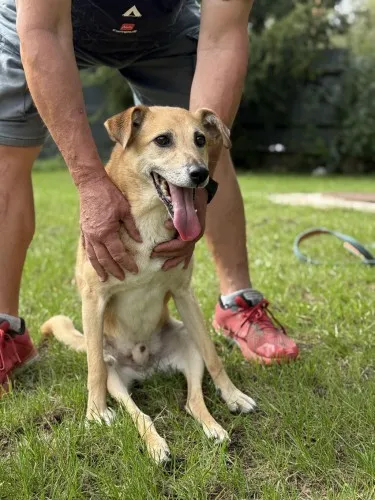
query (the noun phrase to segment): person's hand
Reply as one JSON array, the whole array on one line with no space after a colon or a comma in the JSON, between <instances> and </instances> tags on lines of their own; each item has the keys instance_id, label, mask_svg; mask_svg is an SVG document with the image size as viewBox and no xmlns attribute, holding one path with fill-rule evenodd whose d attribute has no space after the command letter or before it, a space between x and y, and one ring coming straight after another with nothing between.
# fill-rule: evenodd
<instances>
[{"instance_id":1,"label":"person's hand","mask_svg":"<svg viewBox=\"0 0 375 500\"><path fill-rule=\"evenodd\" d=\"M125 278L124 269L133 273L137 273L138 269L134 258L125 248L119 236L120 223L122 223L129 236L138 242L142 241L133 219L128 201L105 173L102 178L85 182L79 185L80 207L80 222L83 244L90 261L101 281L105 281L110 273L121 281Z\"/></svg>"},{"instance_id":2,"label":"person's hand","mask_svg":"<svg viewBox=\"0 0 375 500\"><path fill-rule=\"evenodd\" d=\"M185 270L188 266L192 257L196 242L204 235L205 223L207 204L207 191L204 189L197 189L196 192L195 205L198 217L201 227L201 231L198 237L193 241L183 241L178 234L175 239L159 244L153 251L151 257L158 258L167 258L162 268L164 270L168 270L175 267L185 261L184 268ZM169 229L173 229L173 221L169 218L166 223L166 227Z\"/></svg>"}]
</instances>

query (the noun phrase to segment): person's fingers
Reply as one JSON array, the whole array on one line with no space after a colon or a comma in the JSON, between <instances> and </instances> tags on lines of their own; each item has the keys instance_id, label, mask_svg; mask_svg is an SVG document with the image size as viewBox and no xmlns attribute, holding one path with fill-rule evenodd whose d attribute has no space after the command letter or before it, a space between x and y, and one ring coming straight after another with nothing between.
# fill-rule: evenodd
<instances>
[{"instance_id":1,"label":"person's fingers","mask_svg":"<svg viewBox=\"0 0 375 500\"><path fill-rule=\"evenodd\" d=\"M180 264L181 263L185 261L186 257L184 256L180 257L177 257L166 260L162 267L163 270L166 271L170 269L174 268Z\"/></svg>"},{"instance_id":2,"label":"person's fingers","mask_svg":"<svg viewBox=\"0 0 375 500\"><path fill-rule=\"evenodd\" d=\"M125 279L125 274L122 268L114 261L106 247L101 243L95 243L93 247L97 259L100 265L105 271L107 273L112 275L121 281Z\"/></svg>"},{"instance_id":3,"label":"person's fingers","mask_svg":"<svg viewBox=\"0 0 375 500\"><path fill-rule=\"evenodd\" d=\"M129 211L125 211L122 216L121 219L128 234L132 239L140 243L142 243L142 238L138 229L137 228L133 217Z\"/></svg>"},{"instance_id":4,"label":"person's fingers","mask_svg":"<svg viewBox=\"0 0 375 500\"><path fill-rule=\"evenodd\" d=\"M181 254L186 253L187 249L191 246L192 242L191 241L187 242L180 239L174 239L167 242L162 243L156 246L152 252L152 256L163 257L167 257L183 255Z\"/></svg>"},{"instance_id":5,"label":"person's fingers","mask_svg":"<svg viewBox=\"0 0 375 500\"><path fill-rule=\"evenodd\" d=\"M192 250L191 246L187 247L185 247L177 251L175 250L170 252L154 253L151 254L151 258L166 258L164 259L179 257L185 257L190 254Z\"/></svg>"},{"instance_id":6,"label":"person's fingers","mask_svg":"<svg viewBox=\"0 0 375 500\"><path fill-rule=\"evenodd\" d=\"M85 238L83 238L85 242L84 245L86 252L91 264L95 270L101 282L102 281L105 282L108 276L104 269L100 264L97 259L96 254L93 247L90 242L86 241Z\"/></svg>"},{"instance_id":7,"label":"person's fingers","mask_svg":"<svg viewBox=\"0 0 375 500\"><path fill-rule=\"evenodd\" d=\"M132 273L138 273L138 268L134 258L129 252L127 252L122 242L118 236L105 241L104 243L112 259L121 267Z\"/></svg>"}]
</instances>

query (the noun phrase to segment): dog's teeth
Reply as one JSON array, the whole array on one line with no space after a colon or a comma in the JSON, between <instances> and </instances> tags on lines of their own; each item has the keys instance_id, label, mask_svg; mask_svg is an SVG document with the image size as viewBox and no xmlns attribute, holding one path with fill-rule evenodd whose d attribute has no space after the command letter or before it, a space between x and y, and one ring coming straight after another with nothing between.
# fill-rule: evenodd
<instances>
[{"instance_id":1,"label":"dog's teeth","mask_svg":"<svg viewBox=\"0 0 375 500\"><path fill-rule=\"evenodd\" d=\"M170 195L167 181L165 181L164 178L161 182L160 187L163 194L167 199Z\"/></svg>"}]
</instances>

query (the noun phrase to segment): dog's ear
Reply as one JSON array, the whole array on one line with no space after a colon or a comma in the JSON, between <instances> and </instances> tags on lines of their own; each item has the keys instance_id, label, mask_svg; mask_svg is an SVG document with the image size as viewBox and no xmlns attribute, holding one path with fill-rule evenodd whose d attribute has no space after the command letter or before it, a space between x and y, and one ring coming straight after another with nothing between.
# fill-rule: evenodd
<instances>
[{"instance_id":1,"label":"dog's ear","mask_svg":"<svg viewBox=\"0 0 375 500\"><path fill-rule=\"evenodd\" d=\"M148 109L146 106L135 106L108 119L104 124L109 136L112 140L121 144L124 149L136 135L139 131Z\"/></svg>"},{"instance_id":2,"label":"dog's ear","mask_svg":"<svg viewBox=\"0 0 375 500\"><path fill-rule=\"evenodd\" d=\"M217 115L212 111L208 109L202 108L197 111L196 114L198 116L203 127L207 133L209 138L215 144L221 139L224 147L228 149L231 148L230 131L229 129Z\"/></svg>"}]
</instances>

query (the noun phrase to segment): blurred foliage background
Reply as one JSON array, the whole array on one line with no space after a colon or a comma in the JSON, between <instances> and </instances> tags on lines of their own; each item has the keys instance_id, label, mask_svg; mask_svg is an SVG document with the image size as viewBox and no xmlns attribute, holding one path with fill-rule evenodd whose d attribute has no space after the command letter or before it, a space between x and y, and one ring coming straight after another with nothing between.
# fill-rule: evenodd
<instances>
[{"instance_id":1,"label":"blurred foliage background","mask_svg":"<svg viewBox=\"0 0 375 500\"><path fill-rule=\"evenodd\" d=\"M342 2L335 0L256 0L248 23L251 48L249 69L243 99L233 131L233 155L237 166L244 170L268 169L276 172L295 171L306 172L323 165L330 173L367 173L375 170L375 0L344 1L350 9L343 9ZM102 93L95 101L91 115L92 123L101 122L95 133L98 137L103 133L101 125L103 116L109 116L133 104L130 89L118 73L108 68L100 68L83 76L85 94L94 88Z\"/></svg>"}]
</instances>

